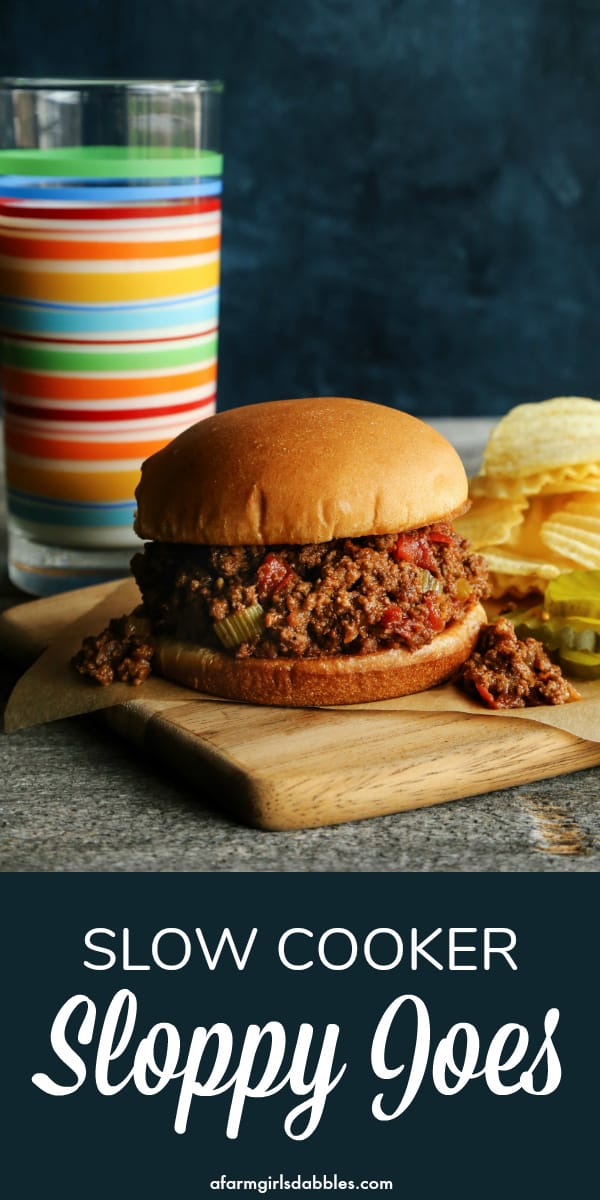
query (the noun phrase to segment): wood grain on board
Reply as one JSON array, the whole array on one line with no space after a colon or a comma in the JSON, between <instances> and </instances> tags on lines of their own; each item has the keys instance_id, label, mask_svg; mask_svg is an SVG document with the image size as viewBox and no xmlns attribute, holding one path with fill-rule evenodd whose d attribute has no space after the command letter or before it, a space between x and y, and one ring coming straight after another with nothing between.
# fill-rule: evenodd
<instances>
[{"instance_id":1,"label":"wood grain on board","mask_svg":"<svg viewBox=\"0 0 600 1200\"><path fill-rule=\"evenodd\" d=\"M99 714L112 730L136 745L142 752L171 766L173 771L207 791L240 820L263 829L278 830L321 826L427 806L577 770L600 763L600 743L585 741L564 731L525 720L450 712L425 713L358 709L285 709L236 704L213 699L188 701L182 688L182 702L134 699ZM53 638L97 601L102 589L93 588L19 605L0 617L0 649L25 664L33 661Z\"/></svg>"}]
</instances>

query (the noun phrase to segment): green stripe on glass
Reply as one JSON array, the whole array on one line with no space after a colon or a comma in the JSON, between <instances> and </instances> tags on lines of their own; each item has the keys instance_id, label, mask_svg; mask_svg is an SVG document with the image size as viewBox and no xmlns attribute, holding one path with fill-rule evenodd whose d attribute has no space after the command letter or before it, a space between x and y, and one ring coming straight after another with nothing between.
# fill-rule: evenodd
<instances>
[{"instance_id":1,"label":"green stripe on glass","mask_svg":"<svg viewBox=\"0 0 600 1200\"><path fill-rule=\"evenodd\" d=\"M207 150L192 152L186 147L84 146L45 149L20 149L0 150L0 175L53 176L67 178L138 178L218 176L222 174L223 155Z\"/></svg>"},{"instance_id":2,"label":"green stripe on glass","mask_svg":"<svg viewBox=\"0 0 600 1200\"><path fill-rule=\"evenodd\" d=\"M186 345L175 348L100 352L92 349L84 351L61 350L48 347L36 347L25 344L5 343L3 354L4 366L35 370L78 371L110 371L145 370L190 364L216 357L218 339L216 335L198 344Z\"/></svg>"}]
</instances>

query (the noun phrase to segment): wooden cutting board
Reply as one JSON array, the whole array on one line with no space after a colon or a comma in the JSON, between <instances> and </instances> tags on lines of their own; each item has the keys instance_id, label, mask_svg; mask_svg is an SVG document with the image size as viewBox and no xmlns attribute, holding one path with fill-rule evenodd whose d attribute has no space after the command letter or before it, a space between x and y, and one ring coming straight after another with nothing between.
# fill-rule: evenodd
<instances>
[{"instance_id":1,"label":"wooden cutting board","mask_svg":"<svg viewBox=\"0 0 600 1200\"><path fill-rule=\"evenodd\" d=\"M184 700L179 704L134 699L98 714L114 731L128 739L150 757L158 757L245 822L268 831L321 826L422 807L572 771L600 763L600 743L586 741L560 730L525 720L450 712L434 713L355 709L339 710L264 708L211 700ZM63 628L82 616L103 595L100 587L18 605L0 617L0 647L8 657L30 664Z\"/></svg>"}]
</instances>

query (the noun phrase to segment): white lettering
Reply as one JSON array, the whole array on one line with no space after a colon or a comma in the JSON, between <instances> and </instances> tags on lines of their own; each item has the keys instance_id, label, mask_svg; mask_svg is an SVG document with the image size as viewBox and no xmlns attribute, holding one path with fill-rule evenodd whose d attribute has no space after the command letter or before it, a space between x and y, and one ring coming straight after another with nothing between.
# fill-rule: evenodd
<instances>
[{"instance_id":1,"label":"white lettering","mask_svg":"<svg viewBox=\"0 0 600 1200\"><path fill-rule=\"evenodd\" d=\"M438 970L443 970L443 964L429 954L424 948L443 932L440 926L430 934L418 941L418 930L415 929L411 930L411 967L413 971L418 969L418 961L419 955L423 957Z\"/></svg>"},{"instance_id":2,"label":"white lettering","mask_svg":"<svg viewBox=\"0 0 600 1200\"><path fill-rule=\"evenodd\" d=\"M355 935L345 928L334 928L326 930L319 940L318 947L318 953L320 962L329 969L338 971L347 969L355 963L358 953L358 944ZM327 956L326 951L327 944L331 936L345 938L349 944L349 948L348 957L343 961L339 963L332 962Z\"/></svg>"},{"instance_id":3,"label":"white lettering","mask_svg":"<svg viewBox=\"0 0 600 1200\"><path fill-rule=\"evenodd\" d=\"M445 1096L452 1096L463 1090L470 1081L483 1077L490 1092L498 1096L513 1094L521 1090L531 1095L548 1095L559 1087L562 1074L560 1060L552 1039L559 1021L559 1009L553 1008L546 1013L544 1020L544 1039L529 1068L521 1073L517 1081L504 1081L499 1077L520 1066L530 1045L529 1031L522 1024L508 1023L499 1028L490 1041L483 1065L479 1066L481 1052L480 1037L476 1026L468 1022L459 1022L453 1025L434 1050L431 1068L432 1081L436 1091ZM408 1043L412 1045L410 1066L402 1095L395 1107L387 1103L384 1092L377 1093L372 1104L372 1113L378 1121L390 1121L405 1112L415 1098L423 1082L429 1061L431 1034L428 1010L423 1000L416 996L402 995L392 1002L381 1017L374 1034L371 1053L371 1065L376 1076L383 1080L396 1080L404 1072L407 1058L396 1022L399 1012L405 1004L412 1004L416 1015L416 1027ZM535 1087L534 1073L545 1062L545 1078ZM517 1035L511 1049L507 1048Z\"/></svg>"},{"instance_id":4,"label":"white lettering","mask_svg":"<svg viewBox=\"0 0 600 1200\"><path fill-rule=\"evenodd\" d=\"M310 1137L320 1123L328 1096L346 1071L346 1062L333 1072L340 1026L327 1024L319 1046L314 1026L304 1023L299 1026L294 1044L289 1048L286 1028L277 1021L247 1027L237 1055L231 1026L221 1022L194 1029L186 1052L182 1049L179 1031L170 1022L157 1022L133 1049L137 1016L137 998L131 990L121 989L112 997L98 1031L94 1079L99 1094L112 1097L131 1083L139 1093L149 1097L162 1091L171 1081L180 1081L173 1129L181 1135L187 1130L192 1100L196 1097L210 1098L231 1092L226 1128L227 1138L238 1138L247 1100L263 1100L287 1088L302 1101L289 1110L284 1123L286 1135L297 1142ZM75 1080L65 1085L40 1072L33 1076L34 1085L51 1096L62 1096L77 1091L86 1079L86 1064L69 1043L67 1026L79 1008L84 1010L74 1038L81 1044L90 1045L96 1027L96 1007L88 997L77 994L62 1006L51 1027L51 1045L58 1059L72 1071ZM118 1078L114 1078L114 1064L124 1059L131 1049L131 1061ZM308 1062L315 1063L310 1075Z\"/></svg>"},{"instance_id":5,"label":"white lettering","mask_svg":"<svg viewBox=\"0 0 600 1200\"><path fill-rule=\"evenodd\" d=\"M458 935L465 934L477 934L476 928L468 927L458 927L449 929L449 967L450 971L473 971L477 970L477 965L473 964L457 963L457 954L476 953L477 946L471 944L462 946L457 942Z\"/></svg>"},{"instance_id":6,"label":"white lettering","mask_svg":"<svg viewBox=\"0 0 600 1200\"><path fill-rule=\"evenodd\" d=\"M402 959L404 950L403 939L395 929L383 927L370 931L365 940L364 947L364 951L365 959L368 965L377 970L391 970L398 966ZM395 944L396 949L393 957L390 961L383 963L373 958L372 953L372 944L375 939L385 936L390 937Z\"/></svg>"},{"instance_id":7,"label":"white lettering","mask_svg":"<svg viewBox=\"0 0 600 1200\"><path fill-rule=\"evenodd\" d=\"M247 963L258 932L257 928L252 929L243 952L239 953L234 939L229 928L223 930L215 951L212 955L209 950L201 928L195 928L195 934L198 941L204 958L211 972L216 969L225 946L229 946L235 964L240 971L244 970Z\"/></svg>"},{"instance_id":8,"label":"white lettering","mask_svg":"<svg viewBox=\"0 0 600 1200\"><path fill-rule=\"evenodd\" d=\"M67 1026L71 1017L79 1006L85 1006L85 1012L79 1028L77 1040L81 1045L90 1045L93 1034L96 1012L95 1004L85 995L75 995L65 1002L57 1014L52 1026L50 1039L52 1048L59 1059L72 1070L75 1076L75 1082L70 1085L62 1085L57 1083L44 1073L33 1074L32 1081L36 1087L52 1096L62 1096L71 1094L78 1090L86 1078L86 1068L83 1059L71 1049L66 1036Z\"/></svg>"},{"instance_id":9,"label":"white lettering","mask_svg":"<svg viewBox=\"0 0 600 1200\"><path fill-rule=\"evenodd\" d=\"M151 948L152 958L156 965L165 970L173 971L182 969L188 962L191 956L191 942L187 934L182 930L175 928L166 928L159 931L153 939ZM164 961L161 956L160 949L160 944L164 937L170 936L179 938L183 945L182 957L177 961L172 963Z\"/></svg>"},{"instance_id":10,"label":"white lettering","mask_svg":"<svg viewBox=\"0 0 600 1200\"><path fill-rule=\"evenodd\" d=\"M521 1077L522 1089L530 1095L548 1095L555 1091L559 1086L562 1074L560 1061L552 1040L552 1036L557 1028L560 1014L558 1008L551 1008L546 1015L544 1023L545 1037L537 1055L528 1071L524 1072ZM545 1056L547 1060L546 1081L540 1089L535 1089L533 1074Z\"/></svg>"},{"instance_id":11,"label":"white lettering","mask_svg":"<svg viewBox=\"0 0 600 1200\"><path fill-rule=\"evenodd\" d=\"M85 936L84 941L86 948L106 957L107 961L104 963L95 963L84 960L84 966L89 969L94 970L107 970L114 966L116 962L116 954L112 949L102 946L93 940L95 935L102 934L112 938L116 937L115 931L107 928L99 927L88 931Z\"/></svg>"},{"instance_id":12,"label":"white lettering","mask_svg":"<svg viewBox=\"0 0 600 1200\"><path fill-rule=\"evenodd\" d=\"M515 933L512 929L499 927L499 928L490 927L484 929L484 970L488 971L491 967L491 958L492 954L501 955L506 961L514 972L518 969L517 964L511 956L510 951L515 948L517 939ZM495 946L492 944L492 940L495 935L506 935L507 940L507 944Z\"/></svg>"},{"instance_id":13,"label":"white lettering","mask_svg":"<svg viewBox=\"0 0 600 1200\"><path fill-rule=\"evenodd\" d=\"M128 971L148 971L151 969L149 964L133 964L130 959L130 933L129 928L125 927L122 932L122 939L123 953L122 958L123 966L123 970Z\"/></svg>"},{"instance_id":14,"label":"white lettering","mask_svg":"<svg viewBox=\"0 0 600 1200\"><path fill-rule=\"evenodd\" d=\"M278 945L278 955L279 959L286 968L292 970L305 970L310 968L314 964L312 959L302 963L294 963L289 960L287 956L287 943L289 938L295 935L301 935L311 939L313 935L311 931L301 927L296 927L288 930L280 937Z\"/></svg>"},{"instance_id":15,"label":"white lettering","mask_svg":"<svg viewBox=\"0 0 600 1200\"><path fill-rule=\"evenodd\" d=\"M453 1025L445 1038L441 1039L434 1054L432 1068L432 1078L437 1091L441 1094L449 1096L461 1091L469 1081L477 1076L476 1069L480 1046L478 1032L474 1025L464 1022ZM457 1065L455 1051L456 1040L462 1032L465 1036L465 1045L462 1065ZM449 1083L447 1079L448 1072L454 1076L455 1083Z\"/></svg>"},{"instance_id":16,"label":"white lettering","mask_svg":"<svg viewBox=\"0 0 600 1200\"><path fill-rule=\"evenodd\" d=\"M371 1066L379 1079L397 1079L405 1069L404 1063L391 1067L387 1065L388 1040L393 1030L393 1023L400 1009L407 1003L414 1006L416 1018L416 1033L412 1061L404 1092L398 1105L393 1111L386 1112L383 1105L384 1093L379 1093L375 1098L372 1105L372 1113L380 1122L394 1119L407 1109L414 1099L421 1085L427 1065L430 1043L430 1024L427 1006L420 997L413 995L404 995L399 997L388 1006L380 1020L373 1039L371 1057Z\"/></svg>"}]
</instances>

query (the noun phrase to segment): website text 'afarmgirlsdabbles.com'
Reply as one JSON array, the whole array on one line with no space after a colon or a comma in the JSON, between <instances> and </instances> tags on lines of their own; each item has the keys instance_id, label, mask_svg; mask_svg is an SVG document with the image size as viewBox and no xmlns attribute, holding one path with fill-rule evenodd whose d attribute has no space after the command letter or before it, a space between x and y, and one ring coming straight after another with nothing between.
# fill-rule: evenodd
<instances>
[{"instance_id":1,"label":"website text 'afarmgirlsdabbles.com'","mask_svg":"<svg viewBox=\"0 0 600 1200\"><path fill-rule=\"evenodd\" d=\"M351 1179L335 1174L320 1174L287 1176L282 1174L253 1179L245 1179L231 1178L224 1174L210 1180L211 1191L255 1192L262 1195L271 1192L301 1191L311 1193L323 1191L333 1191L392 1192L394 1187L392 1180L364 1179Z\"/></svg>"}]
</instances>

